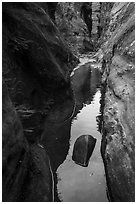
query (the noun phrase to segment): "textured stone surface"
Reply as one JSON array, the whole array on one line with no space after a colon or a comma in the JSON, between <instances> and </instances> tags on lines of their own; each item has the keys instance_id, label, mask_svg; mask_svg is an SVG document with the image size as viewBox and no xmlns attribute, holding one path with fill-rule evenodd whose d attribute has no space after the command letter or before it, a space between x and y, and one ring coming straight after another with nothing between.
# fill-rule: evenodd
<instances>
[{"instance_id":1,"label":"textured stone surface","mask_svg":"<svg viewBox=\"0 0 137 204\"><path fill-rule=\"evenodd\" d=\"M60 33L45 11L45 8L43 4L35 3L3 3L3 75L5 79L9 89L12 100L19 104L28 103L40 109L44 104L43 98L47 98L47 96L52 90L60 88L67 85L69 82L69 73L72 69L70 62L75 59L69 50L64 44L60 37ZM40 98L38 102L36 98Z\"/></svg>"},{"instance_id":2,"label":"textured stone surface","mask_svg":"<svg viewBox=\"0 0 137 204\"><path fill-rule=\"evenodd\" d=\"M38 143L44 128L43 126L47 112L54 103L55 92L61 97L63 88L69 86L69 75L75 58L61 40L58 30L47 14L47 7L46 3L25 3L3 3L3 75L6 85L3 84L3 201L53 201L52 189L52 176L48 157L46 151ZM102 144L102 153L105 165L110 201L134 201L134 119L135 101L134 96L135 88L134 84L135 70L135 28L134 3L125 2L119 3L105 3L101 5L101 22L103 34L100 40L102 44L99 57L102 61L102 83L104 87L103 115L102 130L103 137ZM72 95L65 90L61 100L65 100L65 96ZM56 148L59 151L62 162L62 149ZM18 117L17 112L19 113L22 122L22 126ZM87 78L83 77L81 83L81 85ZM77 82L73 85L77 87Z\"/></svg>"},{"instance_id":3,"label":"textured stone surface","mask_svg":"<svg viewBox=\"0 0 137 204\"><path fill-rule=\"evenodd\" d=\"M104 74L103 72L102 82L106 89L104 97L103 122L102 131L103 135L102 148L102 153L105 165L109 195L111 201L118 201L123 202L130 201L134 201L134 184L135 180L134 173L135 171L134 166L135 160L134 156L135 136L135 124L134 126L135 118L135 67L134 63L135 45L135 28L134 3L115 3L110 13L110 21L108 29L105 34L106 42L102 45L103 57L103 66Z\"/></svg>"},{"instance_id":4,"label":"textured stone surface","mask_svg":"<svg viewBox=\"0 0 137 204\"><path fill-rule=\"evenodd\" d=\"M3 36L3 51L3 78L5 82L3 84L3 133L3 167L3 201L20 202L24 202L37 201L35 202L53 201L53 178L47 153L43 147L39 145L39 140L45 127L43 125L48 112L55 100L57 93L60 97L61 90L69 86L69 74L73 67L73 62L76 62L75 58L70 51L65 45L61 39L60 34L55 25L49 17L47 13L48 8L46 3L14 3L4 3L2 4ZM65 96L62 96L63 100L65 100Z\"/></svg>"},{"instance_id":5,"label":"textured stone surface","mask_svg":"<svg viewBox=\"0 0 137 204\"><path fill-rule=\"evenodd\" d=\"M47 11L49 11L47 3L4 3L3 4L3 36L3 77L8 88L10 97L21 119L25 135L30 143L38 142L44 127L43 126L45 119L49 110L55 102L57 94L59 95L62 89L68 88L69 84L70 84L69 75L72 70L74 65L77 61L68 48L61 39L59 31L48 15Z\"/></svg>"},{"instance_id":6,"label":"textured stone surface","mask_svg":"<svg viewBox=\"0 0 137 204\"><path fill-rule=\"evenodd\" d=\"M53 201L53 196L52 192L53 184L53 180L51 171L50 166L49 159L45 150L40 146L36 144L32 145L29 145L25 138L23 133L23 129L19 118L15 109L9 97L7 88L5 83L3 83L3 94L2 115L3 121L2 128L2 159L3 157L2 166L3 171L2 176L2 200L5 202L17 202L48 201Z\"/></svg>"}]
</instances>

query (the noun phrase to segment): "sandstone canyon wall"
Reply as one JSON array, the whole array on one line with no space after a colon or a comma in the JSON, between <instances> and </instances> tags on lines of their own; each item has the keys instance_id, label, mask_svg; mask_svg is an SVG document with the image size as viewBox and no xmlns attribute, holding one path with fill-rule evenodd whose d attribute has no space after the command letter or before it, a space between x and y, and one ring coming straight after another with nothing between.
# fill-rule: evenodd
<instances>
[{"instance_id":1,"label":"sandstone canyon wall","mask_svg":"<svg viewBox=\"0 0 137 204\"><path fill-rule=\"evenodd\" d=\"M103 137L102 144L102 153L104 161L107 179L108 188L110 200L115 202L134 201L134 192L135 188L134 184L135 180L135 154L135 92L135 4L129 2L123 3L115 3L108 13L108 15L102 11L102 16L105 15L107 19L108 23L107 28L105 26L102 38L103 43L99 52L100 52L103 57L102 59L102 72L103 74L102 79L104 100L102 104L102 115L103 113L102 130Z\"/></svg>"},{"instance_id":2,"label":"sandstone canyon wall","mask_svg":"<svg viewBox=\"0 0 137 204\"><path fill-rule=\"evenodd\" d=\"M41 3L5 2L2 5L3 34L2 36L3 48L2 52L3 66L3 104L2 108L3 112L3 201L12 201L10 202L21 201L25 202L28 201L53 201L53 176L50 168L49 159L46 151L39 143L41 135L44 129L43 122L50 107L55 103L56 97L56 93L64 88L69 86L69 74L76 61L76 59L71 53L67 46L63 42L60 36L60 34L54 23L50 18L47 11L49 6L45 3Z\"/></svg>"}]
</instances>

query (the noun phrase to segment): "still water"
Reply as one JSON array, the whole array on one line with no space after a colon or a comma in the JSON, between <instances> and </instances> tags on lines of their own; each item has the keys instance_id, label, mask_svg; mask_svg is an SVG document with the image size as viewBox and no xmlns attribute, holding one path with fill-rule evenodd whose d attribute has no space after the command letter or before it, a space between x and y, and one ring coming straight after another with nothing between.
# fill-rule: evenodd
<instances>
[{"instance_id":1,"label":"still water","mask_svg":"<svg viewBox=\"0 0 137 204\"><path fill-rule=\"evenodd\" d=\"M71 81L73 92L73 97L71 97L68 90L62 94L62 99L54 107L48 116L45 126L46 126L43 136L42 142L46 148L50 158L53 171L57 173L57 179L55 184L55 188L57 193L60 201L67 202L107 202L108 200L106 194L106 182L103 162L101 156L100 150L101 142L101 135L98 130L98 125L96 119L100 112L100 99L101 95L100 90L100 80L101 76L99 71L94 60L87 60L84 64L83 60L77 67L71 75ZM83 134L89 134L97 139L96 145L92 155L90 159L88 167L83 167L75 163L72 159L72 153L74 144L77 138Z\"/></svg>"},{"instance_id":2,"label":"still water","mask_svg":"<svg viewBox=\"0 0 137 204\"><path fill-rule=\"evenodd\" d=\"M60 194L61 201L72 202L99 202L104 202L108 201L106 195L106 184L105 177L104 168L102 160L100 153L101 137L100 132L99 134L96 121L96 117L99 113L99 108L100 106L99 101L101 96L100 91L97 91L95 95L91 104L84 106L83 108L73 121L71 128L71 135L69 152L67 157L63 164L58 168L57 172L59 180L58 185L58 190ZM82 167L76 164L72 160L73 145L78 136L83 134L90 134L94 136L97 140L95 148L93 153L90 159L88 167Z\"/></svg>"}]
</instances>

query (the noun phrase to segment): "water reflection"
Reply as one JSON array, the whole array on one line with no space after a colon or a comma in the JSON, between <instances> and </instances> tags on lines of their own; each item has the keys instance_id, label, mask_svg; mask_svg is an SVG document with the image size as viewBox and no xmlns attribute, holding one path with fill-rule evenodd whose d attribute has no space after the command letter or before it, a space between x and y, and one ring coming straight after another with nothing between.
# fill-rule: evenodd
<instances>
[{"instance_id":1,"label":"water reflection","mask_svg":"<svg viewBox=\"0 0 137 204\"><path fill-rule=\"evenodd\" d=\"M69 148L70 133L71 127L71 119L72 121L71 115L73 114L74 106L74 100L72 99L68 99L67 101L59 104L51 110L51 111L46 120L45 124L45 128L44 133L43 133L41 142L45 147L50 157L52 168L55 172L57 168L63 161L64 161L68 152Z\"/></svg>"},{"instance_id":2,"label":"water reflection","mask_svg":"<svg viewBox=\"0 0 137 204\"><path fill-rule=\"evenodd\" d=\"M73 76L72 77L71 82L72 80L72 87L74 92L77 108L76 114L82 109L85 104L90 104L93 99L94 96L98 88L100 87L101 77L100 71L98 69L94 69L94 67L90 64L92 63L86 63L86 64L81 66L80 68L75 71Z\"/></svg>"},{"instance_id":3,"label":"water reflection","mask_svg":"<svg viewBox=\"0 0 137 204\"><path fill-rule=\"evenodd\" d=\"M100 153L101 137L100 133L97 130L96 116L98 113L100 104L98 103L101 95L99 90L95 95L91 104L85 106L80 112L77 116L77 120L73 120L73 123L71 129L71 135L69 152L63 164L57 169L58 177L62 179L58 182L58 190L61 194L60 197L62 201L71 202L71 201L76 202L105 202L109 200L107 200L106 191L106 185L104 173L104 167ZM78 136L82 135L83 134L90 134L94 136L97 140L97 142L93 153L90 159L88 167L85 168L80 166L76 164L72 160L72 155L74 144Z\"/></svg>"},{"instance_id":4,"label":"water reflection","mask_svg":"<svg viewBox=\"0 0 137 204\"><path fill-rule=\"evenodd\" d=\"M51 163L53 170L59 172L57 169L60 165L60 169L65 168L61 172L61 184L64 189L65 191L65 182L67 182L66 185L68 185L67 189L64 193L63 197L63 201L91 201L91 192L89 193L88 189L91 188L93 183L93 188L96 188L96 178L92 174L91 170L88 168L84 171L87 171L87 174L81 174L81 167L76 165L74 167L71 159L71 155L69 154L72 150L72 146L70 146L71 142L74 138L70 138L71 133L73 125L72 126L73 121L76 117L80 111L86 104L89 105L92 101L100 84L100 74L98 70L93 68L90 62L85 64L81 66L79 69L75 70L74 74L71 79L72 87L74 95L74 99L68 94L68 90L64 91L63 97L66 97L65 100L61 100L52 110L48 116L45 125L45 130L42 136L42 141L41 141L44 145L50 157ZM86 120L87 124L86 128L90 127L91 130L93 124L93 121L91 121L91 116L88 109L86 110L88 111L84 117L84 124L85 122L85 118L88 117ZM79 136L82 132L76 129L80 126L78 126L74 128L75 130L75 135ZM76 173L76 179L74 179L73 174L71 178L66 178L69 177L72 170ZM79 181L83 182L82 189L74 188L80 185ZM98 163L95 162L93 167L89 165L91 169L94 168L98 168ZM69 161L65 167L61 165L65 160ZM96 155L92 156L92 160L96 161ZM94 197L96 192L92 192L92 196L94 201L95 201ZM97 144L98 152L100 148L100 144ZM88 181L91 176L93 177L89 183ZM83 129L83 134L86 134L85 129ZM99 169L98 174L103 170ZM81 191L83 191L83 195L80 195ZM70 158L67 157L68 153ZM78 179L80 175L81 179ZM74 181L76 182L74 186ZM75 192L70 192L73 190ZM93 118L96 119L96 117ZM87 178L84 177L87 176Z\"/></svg>"}]
</instances>

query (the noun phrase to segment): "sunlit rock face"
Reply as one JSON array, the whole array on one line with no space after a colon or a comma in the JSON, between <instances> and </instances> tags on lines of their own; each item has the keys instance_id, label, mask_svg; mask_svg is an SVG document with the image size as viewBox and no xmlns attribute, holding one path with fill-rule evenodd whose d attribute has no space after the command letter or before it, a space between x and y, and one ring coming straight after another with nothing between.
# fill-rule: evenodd
<instances>
[{"instance_id":1,"label":"sunlit rock face","mask_svg":"<svg viewBox=\"0 0 137 204\"><path fill-rule=\"evenodd\" d=\"M113 7L109 15L110 16L108 30L104 34L104 38L105 42L102 46L103 60L103 64L102 68L104 72L103 75L102 82L106 88L104 98L103 123L102 131L103 133L102 150L102 154L104 159L109 195L111 201L118 201L122 202L127 201L134 201L134 179L135 181L134 172L134 164L135 162L134 157L135 135L135 127L134 123L135 119L135 55L135 3L114 3Z\"/></svg>"}]
</instances>

